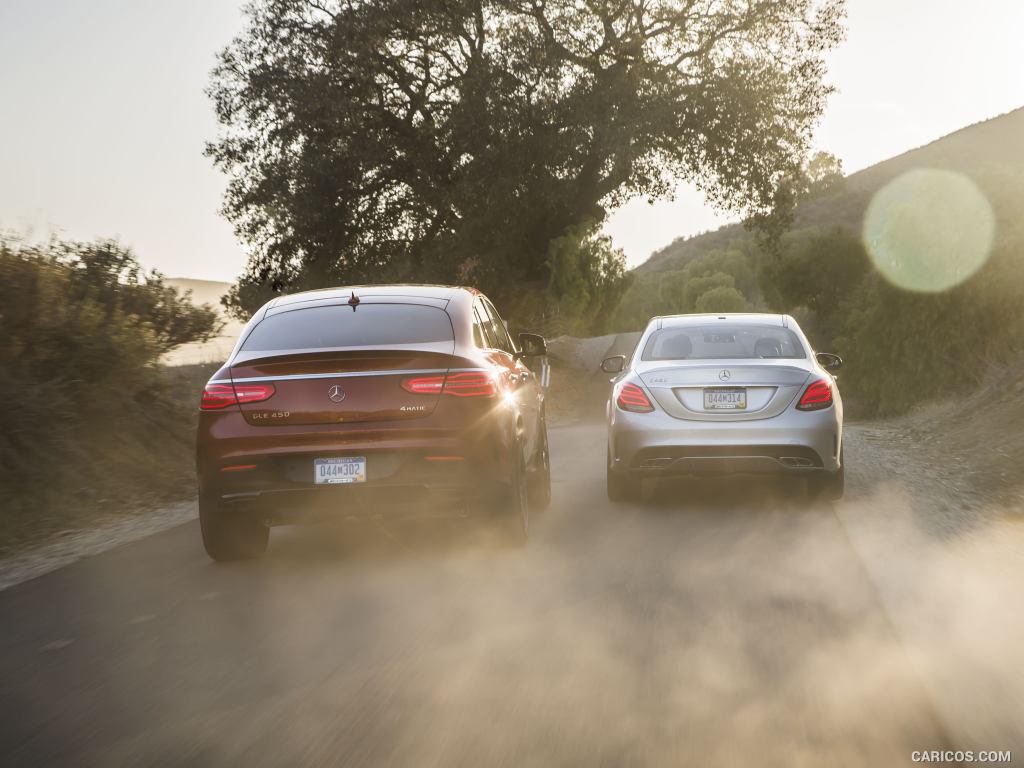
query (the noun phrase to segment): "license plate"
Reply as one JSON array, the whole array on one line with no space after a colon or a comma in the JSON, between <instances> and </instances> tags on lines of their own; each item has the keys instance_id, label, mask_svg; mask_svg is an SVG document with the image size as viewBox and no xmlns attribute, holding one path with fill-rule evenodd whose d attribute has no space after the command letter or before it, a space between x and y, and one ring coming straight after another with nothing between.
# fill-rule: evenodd
<instances>
[{"instance_id":1,"label":"license plate","mask_svg":"<svg viewBox=\"0 0 1024 768\"><path fill-rule=\"evenodd\" d=\"M706 388L704 392L704 410L742 410L746 408L746 390L742 388Z\"/></svg>"},{"instance_id":2,"label":"license plate","mask_svg":"<svg viewBox=\"0 0 1024 768\"><path fill-rule=\"evenodd\" d=\"M366 481L366 457L342 457L340 458L319 458L314 460L314 475L316 484L339 484L362 483Z\"/></svg>"}]
</instances>

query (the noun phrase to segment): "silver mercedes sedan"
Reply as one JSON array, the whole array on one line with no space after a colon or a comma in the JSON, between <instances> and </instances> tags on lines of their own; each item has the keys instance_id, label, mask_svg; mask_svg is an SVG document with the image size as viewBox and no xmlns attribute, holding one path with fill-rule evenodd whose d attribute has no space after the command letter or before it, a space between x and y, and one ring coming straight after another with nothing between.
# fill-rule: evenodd
<instances>
[{"instance_id":1,"label":"silver mercedes sedan","mask_svg":"<svg viewBox=\"0 0 1024 768\"><path fill-rule=\"evenodd\" d=\"M623 501L639 497L642 479L689 474L787 474L806 477L809 494L814 498L839 499L845 486L842 447L843 409L834 374L843 364L837 355L814 352L795 320L788 315L728 314L654 317L648 324L628 362L625 356L609 357L602 362L602 371L615 374L607 407L608 429L607 486L609 500Z\"/></svg>"}]
</instances>

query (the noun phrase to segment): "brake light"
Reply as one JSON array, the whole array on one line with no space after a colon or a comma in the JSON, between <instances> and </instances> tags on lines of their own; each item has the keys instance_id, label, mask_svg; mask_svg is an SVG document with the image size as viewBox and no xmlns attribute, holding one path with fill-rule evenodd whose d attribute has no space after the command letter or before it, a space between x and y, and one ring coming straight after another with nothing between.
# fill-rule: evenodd
<instances>
[{"instance_id":1,"label":"brake light","mask_svg":"<svg viewBox=\"0 0 1024 768\"><path fill-rule=\"evenodd\" d=\"M204 389L201 400L201 410L219 410L235 404L258 402L265 401L274 395L276 390L273 384L241 384L221 383L208 383Z\"/></svg>"},{"instance_id":2,"label":"brake light","mask_svg":"<svg viewBox=\"0 0 1024 768\"><path fill-rule=\"evenodd\" d=\"M443 393L463 397L485 396L489 397L496 395L498 391L495 378L491 373L480 371L482 372L467 372L449 375L444 384Z\"/></svg>"},{"instance_id":3,"label":"brake light","mask_svg":"<svg viewBox=\"0 0 1024 768\"><path fill-rule=\"evenodd\" d=\"M236 401L234 390L230 384L217 384L211 383L206 385L202 394L201 405L201 410L215 410L223 408L235 403Z\"/></svg>"},{"instance_id":4,"label":"brake light","mask_svg":"<svg viewBox=\"0 0 1024 768\"><path fill-rule=\"evenodd\" d=\"M825 380L819 380L812 383L808 386L796 407L798 410L807 411L811 411L825 409L832 405L833 401L832 390L831 385Z\"/></svg>"},{"instance_id":5,"label":"brake light","mask_svg":"<svg viewBox=\"0 0 1024 768\"><path fill-rule=\"evenodd\" d=\"M444 394L462 397L488 397L496 395L498 391L497 382L493 375L485 371L478 372L465 372L441 376L421 377L406 379L400 384L405 390L415 394Z\"/></svg>"},{"instance_id":6,"label":"brake light","mask_svg":"<svg viewBox=\"0 0 1024 768\"><path fill-rule=\"evenodd\" d=\"M654 410L653 406L644 391L638 386L634 384L628 383L622 387L617 398L616 402L619 408L626 411L641 413L650 412Z\"/></svg>"}]
</instances>

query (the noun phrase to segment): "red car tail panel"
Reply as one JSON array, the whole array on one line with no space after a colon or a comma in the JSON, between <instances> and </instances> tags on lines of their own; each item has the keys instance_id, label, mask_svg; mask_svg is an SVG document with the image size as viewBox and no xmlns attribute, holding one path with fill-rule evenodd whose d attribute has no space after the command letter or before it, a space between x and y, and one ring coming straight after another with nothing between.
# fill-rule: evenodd
<instances>
[{"instance_id":1,"label":"red car tail panel","mask_svg":"<svg viewBox=\"0 0 1024 768\"><path fill-rule=\"evenodd\" d=\"M401 383L410 376L446 374L452 363L451 355L420 351L361 350L357 352L314 353L252 360L232 366L231 377L235 384L262 382L273 382L275 394L265 401L242 404L241 409L248 423L257 426L331 424L379 421L403 421L425 417L433 412L439 397L438 393L409 393Z\"/></svg>"}]
</instances>

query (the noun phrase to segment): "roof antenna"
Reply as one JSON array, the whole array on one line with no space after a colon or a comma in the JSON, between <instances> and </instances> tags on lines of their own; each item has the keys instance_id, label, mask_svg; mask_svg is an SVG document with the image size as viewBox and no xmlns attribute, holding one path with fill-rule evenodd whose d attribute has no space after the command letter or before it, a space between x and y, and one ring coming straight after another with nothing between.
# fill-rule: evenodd
<instances>
[{"instance_id":1,"label":"roof antenna","mask_svg":"<svg viewBox=\"0 0 1024 768\"><path fill-rule=\"evenodd\" d=\"M353 290L350 297L348 301L348 305L352 307L354 313L357 306L360 302L360 299L358 298Z\"/></svg>"}]
</instances>

